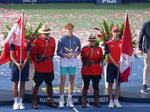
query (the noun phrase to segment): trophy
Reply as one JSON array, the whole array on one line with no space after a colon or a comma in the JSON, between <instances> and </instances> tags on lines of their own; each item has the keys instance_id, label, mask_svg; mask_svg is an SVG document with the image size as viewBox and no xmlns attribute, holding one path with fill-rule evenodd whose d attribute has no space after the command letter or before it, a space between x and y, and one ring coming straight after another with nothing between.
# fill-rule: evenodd
<instances>
[{"instance_id":1,"label":"trophy","mask_svg":"<svg viewBox=\"0 0 150 112\"><path fill-rule=\"evenodd\" d=\"M78 46L74 49L69 49L65 47L64 46L64 50L72 56L73 56L78 49L79 47Z\"/></svg>"}]
</instances>

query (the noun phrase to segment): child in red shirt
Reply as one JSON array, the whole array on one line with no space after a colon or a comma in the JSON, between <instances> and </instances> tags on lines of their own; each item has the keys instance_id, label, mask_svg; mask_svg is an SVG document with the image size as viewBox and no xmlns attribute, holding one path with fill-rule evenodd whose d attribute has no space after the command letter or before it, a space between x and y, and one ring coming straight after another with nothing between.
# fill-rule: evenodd
<instances>
[{"instance_id":1,"label":"child in red shirt","mask_svg":"<svg viewBox=\"0 0 150 112\"><path fill-rule=\"evenodd\" d=\"M109 105L108 107L110 108L114 108L115 105L117 108L121 108L122 107L119 102L118 99L120 91L120 82L121 82L118 69L119 68L120 52L121 45L122 41L118 36L120 31L118 27L113 27L112 30L112 38L108 41L106 42L105 49L105 53L108 54L108 63L106 71L107 75L108 89L109 96L110 100ZM113 91L112 86L114 82L114 79L116 79L117 85L115 95L114 102L112 96Z\"/></svg>"}]
</instances>

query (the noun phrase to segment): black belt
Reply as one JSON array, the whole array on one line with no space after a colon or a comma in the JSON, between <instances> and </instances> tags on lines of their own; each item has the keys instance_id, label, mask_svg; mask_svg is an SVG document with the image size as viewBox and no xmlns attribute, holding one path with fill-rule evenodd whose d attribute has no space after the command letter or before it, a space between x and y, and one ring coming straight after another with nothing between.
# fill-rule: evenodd
<instances>
[{"instance_id":1,"label":"black belt","mask_svg":"<svg viewBox=\"0 0 150 112\"><path fill-rule=\"evenodd\" d=\"M43 57L47 60L49 60L53 58L53 56L51 57Z\"/></svg>"},{"instance_id":2,"label":"black belt","mask_svg":"<svg viewBox=\"0 0 150 112\"><path fill-rule=\"evenodd\" d=\"M97 61L93 61L89 63L93 65L94 64L100 63Z\"/></svg>"}]
</instances>

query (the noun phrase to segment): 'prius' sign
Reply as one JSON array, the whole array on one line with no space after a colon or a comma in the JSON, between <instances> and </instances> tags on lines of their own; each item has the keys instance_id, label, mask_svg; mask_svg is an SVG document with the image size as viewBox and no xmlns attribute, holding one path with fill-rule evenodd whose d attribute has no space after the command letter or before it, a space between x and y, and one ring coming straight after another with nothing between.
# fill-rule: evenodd
<instances>
[{"instance_id":1,"label":"'prius' sign","mask_svg":"<svg viewBox=\"0 0 150 112\"><path fill-rule=\"evenodd\" d=\"M96 0L96 4L99 5L110 5L115 4L113 5L118 4L122 4L122 0Z\"/></svg>"}]
</instances>

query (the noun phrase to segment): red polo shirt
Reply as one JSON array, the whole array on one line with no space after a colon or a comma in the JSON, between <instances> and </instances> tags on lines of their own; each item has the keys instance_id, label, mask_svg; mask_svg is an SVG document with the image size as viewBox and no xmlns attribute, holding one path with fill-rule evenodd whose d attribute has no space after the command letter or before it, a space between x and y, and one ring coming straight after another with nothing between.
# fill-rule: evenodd
<instances>
[{"instance_id":1,"label":"red polo shirt","mask_svg":"<svg viewBox=\"0 0 150 112\"><path fill-rule=\"evenodd\" d=\"M41 54L39 55L43 55L43 53L45 50L46 49L46 51L44 55L46 57L50 57L54 56L55 48L55 39L51 37L50 38L49 40L46 40L43 38L41 38L35 39L33 43L32 44L31 58L33 63L34 63L35 71L46 73L48 73L54 71L53 62L53 60L51 59L47 60L47 59L43 62L39 62L37 65L36 62L35 57L36 53ZM46 47L46 41L47 41L48 45L47 50Z\"/></svg>"},{"instance_id":2,"label":"red polo shirt","mask_svg":"<svg viewBox=\"0 0 150 112\"><path fill-rule=\"evenodd\" d=\"M115 62L118 64L118 63L120 60L121 49L122 41L120 38L118 41L113 41L112 39L107 42L106 43L105 49L105 53L108 54L110 53ZM112 64L113 64L109 58L108 61L108 62Z\"/></svg>"},{"instance_id":3,"label":"red polo shirt","mask_svg":"<svg viewBox=\"0 0 150 112\"><path fill-rule=\"evenodd\" d=\"M87 60L91 62L101 61L102 57L102 53L103 55L102 50L100 47L90 48L92 47L85 47L83 48L82 49L81 54L81 58L82 62L85 60ZM88 67L84 66L83 67L81 71L82 74L85 75L101 75L102 73L102 68L100 64L101 63L95 63L97 64L92 64Z\"/></svg>"}]
</instances>

